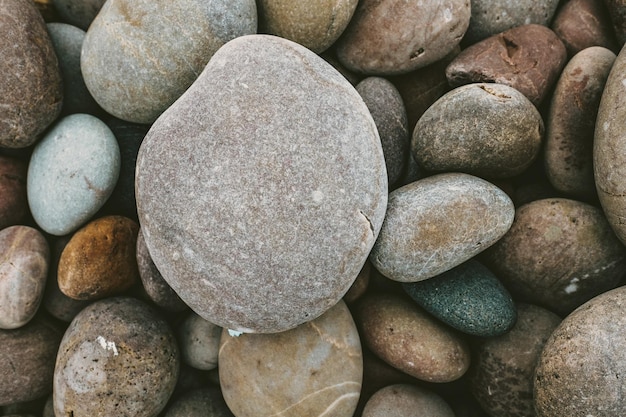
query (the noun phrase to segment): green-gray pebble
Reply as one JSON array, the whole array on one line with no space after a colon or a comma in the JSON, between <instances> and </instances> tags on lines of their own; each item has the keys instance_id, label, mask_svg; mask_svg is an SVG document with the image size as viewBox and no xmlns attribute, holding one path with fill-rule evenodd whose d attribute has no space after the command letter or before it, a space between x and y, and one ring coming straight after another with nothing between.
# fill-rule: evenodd
<instances>
[{"instance_id":1,"label":"green-gray pebble","mask_svg":"<svg viewBox=\"0 0 626 417\"><path fill-rule=\"evenodd\" d=\"M467 334L487 337L500 335L508 331L515 323L517 317L515 305L509 293L492 272L476 260L472 259L440 275L423 281L412 283L404 283L403 287L409 296L423 308L445 323Z\"/></svg>"}]
</instances>

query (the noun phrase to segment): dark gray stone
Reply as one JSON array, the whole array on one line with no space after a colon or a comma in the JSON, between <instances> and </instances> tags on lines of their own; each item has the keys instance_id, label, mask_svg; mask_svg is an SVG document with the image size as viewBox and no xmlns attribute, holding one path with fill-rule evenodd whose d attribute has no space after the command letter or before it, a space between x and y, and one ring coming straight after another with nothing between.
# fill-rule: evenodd
<instances>
[{"instance_id":1,"label":"dark gray stone","mask_svg":"<svg viewBox=\"0 0 626 417\"><path fill-rule=\"evenodd\" d=\"M54 7L57 12L64 22L66 22L79 28L86 31L102 7L106 0L53 0Z\"/></svg>"}]
</instances>

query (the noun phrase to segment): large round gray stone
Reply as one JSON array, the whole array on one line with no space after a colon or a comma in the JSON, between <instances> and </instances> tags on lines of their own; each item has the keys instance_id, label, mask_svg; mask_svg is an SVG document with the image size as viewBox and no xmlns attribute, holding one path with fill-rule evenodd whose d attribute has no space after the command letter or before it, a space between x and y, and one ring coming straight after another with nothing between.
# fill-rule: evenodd
<instances>
[{"instance_id":1,"label":"large round gray stone","mask_svg":"<svg viewBox=\"0 0 626 417\"><path fill-rule=\"evenodd\" d=\"M387 202L387 180L384 157L375 124L360 96L344 77L317 55L292 41L268 35L250 35L233 40L219 50L190 89L155 122L143 142L138 156L136 186L139 218L149 252L165 280L194 311L207 320L221 326L247 332L279 332L315 318L337 303L360 272L381 226Z\"/></svg>"}]
</instances>

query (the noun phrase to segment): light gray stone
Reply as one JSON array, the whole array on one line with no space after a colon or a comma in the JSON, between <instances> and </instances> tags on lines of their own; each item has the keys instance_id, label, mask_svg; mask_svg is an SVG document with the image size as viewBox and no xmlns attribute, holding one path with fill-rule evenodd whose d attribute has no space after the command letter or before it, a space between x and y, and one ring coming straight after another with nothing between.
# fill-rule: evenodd
<instances>
[{"instance_id":1,"label":"light gray stone","mask_svg":"<svg viewBox=\"0 0 626 417\"><path fill-rule=\"evenodd\" d=\"M181 350L182 361L195 368L203 370L210 370L217 367L219 345L222 328L203 319L203 318L192 312L185 319L179 327L178 338Z\"/></svg>"},{"instance_id":2,"label":"light gray stone","mask_svg":"<svg viewBox=\"0 0 626 417\"><path fill-rule=\"evenodd\" d=\"M147 247L159 271L184 302L205 319L220 326L246 332L278 332L316 318L339 301L359 273L376 238L384 216L387 199L387 181L382 148L373 119L357 92L340 73L313 52L291 41L268 35L250 35L233 40L218 51L190 89L156 121L144 140L138 156L136 186L139 217Z\"/></svg>"}]
</instances>

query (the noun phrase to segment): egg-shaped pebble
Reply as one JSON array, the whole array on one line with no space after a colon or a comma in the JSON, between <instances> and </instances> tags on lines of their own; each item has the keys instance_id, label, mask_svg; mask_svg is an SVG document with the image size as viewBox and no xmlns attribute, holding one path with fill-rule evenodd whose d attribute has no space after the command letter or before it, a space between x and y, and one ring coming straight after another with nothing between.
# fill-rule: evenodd
<instances>
[{"instance_id":1,"label":"egg-shaped pebble","mask_svg":"<svg viewBox=\"0 0 626 417\"><path fill-rule=\"evenodd\" d=\"M163 417L233 417L232 413L229 409L224 400L220 390L216 387L206 387L189 391L185 393L171 403Z\"/></svg>"},{"instance_id":2,"label":"egg-shaped pebble","mask_svg":"<svg viewBox=\"0 0 626 417\"><path fill-rule=\"evenodd\" d=\"M339 301L336 305L316 319L284 332L272 334L244 334L238 335L231 330L223 329L218 359L221 389L228 406L237 417L266 417L279 415L285 417L317 416L325 414L336 416L353 416L360 395L363 369L360 339L350 312L343 301Z\"/></svg>"},{"instance_id":3,"label":"egg-shaped pebble","mask_svg":"<svg viewBox=\"0 0 626 417\"><path fill-rule=\"evenodd\" d=\"M2 256L0 262L0 329L14 329L22 326L32 319L38 309L43 298L49 263L49 249L47 241L38 230L27 226L17 225L0 230L0 252Z\"/></svg>"},{"instance_id":4,"label":"egg-shaped pebble","mask_svg":"<svg viewBox=\"0 0 626 417\"><path fill-rule=\"evenodd\" d=\"M440 396L433 392L415 385L403 384L395 384L385 387L378 391L368 400L363 411L362 417L404 417L414 415L418 413L425 416L432 417L455 417L455 414L449 405Z\"/></svg>"},{"instance_id":5,"label":"egg-shaped pebble","mask_svg":"<svg viewBox=\"0 0 626 417\"><path fill-rule=\"evenodd\" d=\"M341 35L350 21L356 8L358 0L311 0L303 2L288 0L260 0L258 4L260 17L264 25L264 32L289 39L300 44L317 53L321 53L330 47Z\"/></svg>"},{"instance_id":6,"label":"egg-shaped pebble","mask_svg":"<svg viewBox=\"0 0 626 417\"><path fill-rule=\"evenodd\" d=\"M452 329L437 320L410 300L395 294L378 293L365 296L357 304L354 311L355 317L364 344L374 353L386 362L398 369L418 379L430 382L449 382L459 379L467 370L470 363L470 351L466 341Z\"/></svg>"},{"instance_id":7,"label":"egg-shaped pebble","mask_svg":"<svg viewBox=\"0 0 626 417\"><path fill-rule=\"evenodd\" d=\"M412 183L395 190L389 195L388 208L380 234L370 254L371 263L384 275L393 280L403 282L414 282L433 277L466 261L490 246L503 236L512 224L515 210L509 197L496 186L477 177L460 173L447 173L432 176Z\"/></svg>"},{"instance_id":8,"label":"egg-shaped pebble","mask_svg":"<svg viewBox=\"0 0 626 417\"><path fill-rule=\"evenodd\" d=\"M541 116L536 108L522 93L511 87L501 84L474 83L456 88L446 94L429 107L418 121L414 129L411 144L411 150L416 161L422 168L432 172L463 172L487 178L503 178L518 175L530 166L539 153L544 133L544 124Z\"/></svg>"},{"instance_id":9,"label":"egg-shaped pebble","mask_svg":"<svg viewBox=\"0 0 626 417\"><path fill-rule=\"evenodd\" d=\"M16 158L0 155L0 230L10 226L19 224L26 216L28 212L28 206L26 190L27 170L27 164Z\"/></svg>"},{"instance_id":10,"label":"egg-shaped pebble","mask_svg":"<svg viewBox=\"0 0 626 417\"><path fill-rule=\"evenodd\" d=\"M493 273L478 261L471 259L466 262L439 275L426 280L412 283L404 283L403 288L415 302L430 313L445 323L462 332L476 336L491 337L506 333L515 323L517 317L515 305L509 293Z\"/></svg>"},{"instance_id":11,"label":"egg-shaped pebble","mask_svg":"<svg viewBox=\"0 0 626 417\"><path fill-rule=\"evenodd\" d=\"M193 82L201 72L215 51L226 42L238 36L257 33L257 14L254 0L223 0L207 2L203 0L176 0L160 3L149 0L119 0L105 3L87 31L81 55L81 68L87 87L100 106L109 113L121 119L132 122L150 124L179 97Z\"/></svg>"},{"instance_id":12,"label":"egg-shaped pebble","mask_svg":"<svg viewBox=\"0 0 626 417\"><path fill-rule=\"evenodd\" d=\"M317 55L292 41L269 35L253 35L236 38L220 48L191 88L153 124L141 146L137 162L136 188L139 217L147 247L159 271L184 302L205 319L219 326L245 332L281 332L322 315L346 293L363 265L381 227L387 203L387 179L383 152L375 124L361 97L342 75Z\"/></svg>"},{"instance_id":13,"label":"egg-shaped pebble","mask_svg":"<svg viewBox=\"0 0 626 417\"><path fill-rule=\"evenodd\" d=\"M508 233L482 255L487 265L511 292L516 299L545 307L559 314L567 314L589 299L618 285L625 276L626 250L614 234L600 209L592 205L574 200L558 198L550 198L535 201L519 207L516 211L514 223Z\"/></svg>"},{"instance_id":14,"label":"egg-shaped pebble","mask_svg":"<svg viewBox=\"0 0 626 417\"><path fill-rule=\"evenodd\" d=\"M217 367L218 357L218 353L222 328L205 320L196 314L192 312L182 321L178 328L178 340L180 345L181 355L181 359L187 364L195 368L203 370L210 370Z\"/></svg>"},{"instance_id":15,"label":"egg-shaped pebble","mask_svg":"<svg viewBox=\"0 0 626 417\"><path fill-rule=\"evenodd\" d=\"M0 329L0 380L0 406L29 401L44 397L52 391L52 387L55 357L63 334L62 329L54 322L43 315L37 315L26 325L17 329L8 330Z\"/></svg>"},{"instance_id":16,"label":"egg-shaped pebble","mask_svg":"<svg viewBox=\"0 0 626 417\"><path fill-rule=\"evenodd\" d=\"M57 278L60 290L69 297L79 300L93 300L122 293L138 281L138 270L136 258L136 242L139 226L134 221L122 216L106 216L92 221L75 233L63 250L59 262Z\"/></svg>"},{"instance_id":17,"label":"egg-shaped pebble","mask_svg":"<svg viewBox=\"0 0 626 417\"><path fill-rule=\"evenodd\" d=\"M33 144L39 139L39 135L57 118L61 111L63 96L62 80L57 57L43 18L32 0L14 0L0 3L0 25L3 34L0 38L0 105L2 109L0 120L0 146L10 148L22 148Z\"/></svg>"},{"instance_id":18,"label":"egg-shaped pebble","mask_svg":"<svg viewBox=\"0 0 626 417\"><path fill-rule=\"evenodd\" d=\"M388 75L406 73L426 66L443 58L459 44L469 24L470 16L470 0L363 0L359 4L349 25L337 43L337 58L350 70L373 75Z\"/></svg>"},{"instance_id":19,"label":"egg-shaped pebble","mask_svg":"<svg viewBox=\"0 0 626 417\"><path fill-rule=\"evenodd\" d=\"M120 167L120 154L116 139L105 123L93 116L85 114L74 114L61 119L34 148L28 168L27 185L28 202L34 219L41 228L48 233L59 236L73 232L90 219L102 206L110 195L118 179Z\"/></svg>"},{"instance_id":20,"label":"egg-shaped pebble","mask_svg":"<svg viewBox=\"0 0 626 417\"><path fill-rule=\"evenodd\" d=\"M525 417L534 416L532 395L534 379L534 371L545 343L561 321L560 317L544 308L529 304L517 303L518 318L513 328L508 333L495 337L474 339L471 347L474 360L468 372L469 390L486 412L492 416L505 415L509 417Z\"/></svg>"},{"instance_id":21,"label":"egg-shaped pebble","mask_svg":"<svg viewBox=\"0 0 626 417\"><path fill-rule=\"evenodd\" d=\"M179 354L175 338L167 323L148 305L136 299L128 297L114 297L92 303L79 313L67 329L60 344L56 361L53 387L55 416L129 416L140 417L157 416L165 406L174 388L178 376Z\"/></svg>"},{"instance_id":22,"label":"egg-shaped pebble","mask_svg":"<svg viewBox=\"0 0 626 417\"><path fill-rule=\"evenodd\" d=\"M626 415L626 388L622 382L626 373L626 317L623 310L626 303L626 287L622 286L593 298L566 317L554 331L544 346L535 372L533 396L538 417L584 416L611 417Z\"/></svg>"}]
</instances>

